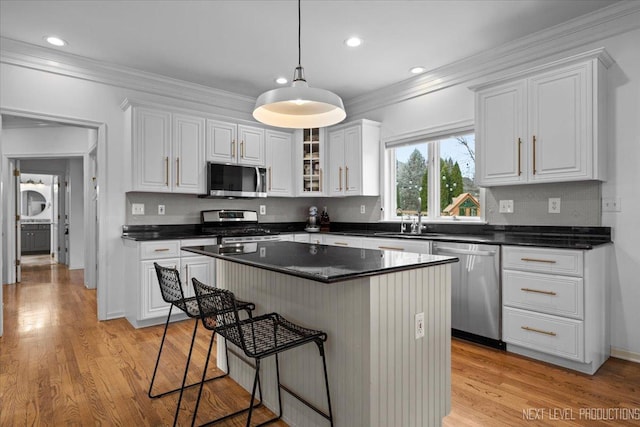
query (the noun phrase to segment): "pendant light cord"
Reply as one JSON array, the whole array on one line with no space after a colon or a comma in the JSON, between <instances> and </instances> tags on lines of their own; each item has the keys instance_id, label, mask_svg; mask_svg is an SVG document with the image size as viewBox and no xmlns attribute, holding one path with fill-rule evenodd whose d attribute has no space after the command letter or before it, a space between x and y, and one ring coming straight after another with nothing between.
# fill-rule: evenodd
<instances>
[{"instance_id":1,"label":"pendant light cord","mask_svg":"<svg viewBox=\"0 0 640 427\"><path fill-rule=\"evenodd\" d=\"M298 66L301 66L301 0L298 0L298 53L299 55Z\"/></svg>"}]
</instances>

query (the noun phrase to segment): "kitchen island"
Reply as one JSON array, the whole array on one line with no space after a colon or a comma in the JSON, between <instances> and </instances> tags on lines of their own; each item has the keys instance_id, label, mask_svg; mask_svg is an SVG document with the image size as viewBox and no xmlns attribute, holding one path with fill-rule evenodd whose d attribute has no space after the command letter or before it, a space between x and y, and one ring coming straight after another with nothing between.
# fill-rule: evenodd
<instances>
[{"instance_id":1,"label":"kitchen island","mask_svg":"<svg viewBox=\"0 0 640 427\"><path fill-rule=\"evenodd\" d=\"M191 247L181 249L216 258L216 285L235 292L238 298L256 303L257 314L276 312L303 326L325 331L329 335L325 345L335 426L438 426L450 410L451 264L458 258L403 252L349 248L288 242L265 242ZM327 410L320 357L315 346L307 345L282 354L280 360L282 383L323 410ZM283 418L290 426L326 426L327 421L287 393L283 393ZM264 403L273 410L277 407L274 361L270 358L262 364ZM251 386L253 371L231 356L231 376L247 390ZM225 366L223 344L221 339L217 351L219 368ZM418 337L417 315L424 314L423 337Z\"/></svg>"}]
</instances>

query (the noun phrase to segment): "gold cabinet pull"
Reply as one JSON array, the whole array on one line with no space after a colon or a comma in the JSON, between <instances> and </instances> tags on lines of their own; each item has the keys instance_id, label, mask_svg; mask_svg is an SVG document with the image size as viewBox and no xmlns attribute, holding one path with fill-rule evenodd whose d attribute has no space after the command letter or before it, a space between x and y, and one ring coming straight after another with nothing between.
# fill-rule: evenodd
<instances>
[{"instance_id":1,"label":"gold cabinet pull","mask_svg":"<svg viewBox=\"0 0 640 427\"><path fill-rule=\"evenodd\" d=\"M155 249L154 252L163 252L171 250L168 248L157 248L159 249Z\"/></svg>"},{"instance_id":2,"label":"gold cabinet pull","mask_svg":"<svg viewBox=\"0 0 640 427\"><path fill-rule=\"evenodd\" d=\"M323 190L323 177L322 179L323 173L321 167L319 170L319 191L322 192Z\"/></svg>"},{"instance_id":3,"label":"gold cabinet pull","mask_svg":"<svg viewBox=\"0 0 640 427\"><path fill-rule=\"evenodd\" d=\"M547 335L551 336L555 336L558 335L554 332L546 331L526 326L521 326L521 329L529 331Z\"/></svg>"},{"instance_id":4,"label":"gold cabinet pull","mask_svg":"<svg viewBox=\"0 0 640 427\"><path fill-rule=\"evenodd\" d=\"M536 172L536 137L537 136L533 135L533 173L535 176Z\"/></svg>"},{"instance_id":5,"label":"gold cabinet pull","mask_svg":"<svg viewBox=\"0 0 640 427\"><path fill-rule=\"evenodd\" d=\"M348 173L349 169L348 166L345 166L345 191L348 191L349 188L348 183Z\"/></svg>"},{"instance_id":6,"label":"gold cabinet pull","mask_svg":"<svg viewBox=\"0 0 640 427\"><path fill-rule=\"evenodd\" d=\"M165 185L168 186L169 184L169 157L165 157Z\"/></svg>"},{"instance_id":7,"label":"gold cabinet pull","mask_svg":"<svg viewBox=\"0 0 640 427\"><path fill-rule=\"evenodd\" d=\"M235 149L236 151L235 139L232 139L231 144L231 157L234 158L235 158Z\"/></svg>"},{"instance_id":8,"label":"gold cabinet pull","mask_svg":"<svg viewBox=\"0 0 640 427\"><path fill-rule=\"evenodd\" d=\"M339 191L342 191L342 167L339 167Z\"/></svg>"},{"instance_id":9,"label":"gold cabinet pull","mask_svg":"<svg viewBox=\"0 0 640 427\"><path fill-rule=\"evenodd\" d=\"M270 167L268 168L269 176L269 186L268 188L270 192L272 188L272 168Z\"/></svg>"},{"instance_id":10,"label":"gold cabinet pull","mask_svg":"<svg viewBox=\"0 0 640 427\"><path fill-rule=\"evenodd\" d=\"M384 250L385 250L404 251L405 249L400 247L384 246L378 246L379 249Z\"/></svg>"},{"instance_id":11,"label":"gold cabinet pull","mask_svg":"<svg viewBox=\"0 0 640 427\"><path fill-rule=\"evenodd\" d=\"M522 172L521 169L521 151L522 143L521 138L518 138L518 175L520 176Z\"/></svg>"},{"instance_id":12,"label":"gold cabinet pull","mask_svg":"<svg viewBox=\"0 0 640 427\"><path fill-rule=\"evenodd\" d=\"M346 246L348 246L348 243L342 242L334 242L335 245Z\"/></svg>"},{"instance_id":13,"label":"gold cabinet pull","mask_svg":"<svg viewBox=\"0 0 640 427\"><path fill-rule=\"evenodd\" d=\"M189 266L187 263L185 266L186 288L187 286L188 288L189 278Z\"/></svg>"},{"instance_id":14,"label":"gold cabinet pull","mask_svg":"<svg viewBox=\"0 0 640 427\"><path fill-rule=\"evenodd\" d=\"M245 155L244 146L245 145L243 140L241 140L240 146L240 150L241 158L244 158Z\"/></svg>"},{"instance_id":15,"label":"gold cabinet pull","mask_svg":"<svg viewBox=\"0 0 640 427\"><path fill-rule=\"evenodd\" d=\"M541 259L531 258L521 258L522 261L528 262L532 262L545 263L554 264L557 262L554 260Z\"/></svg>"},{"instance_id":16,"label":"gold cabinet pull","mask_svg":"<svg viewBox=\"0 0 640 427\"><path fill-rule=\"evenodd\" d=\"M176 158L176 171L177 169L176 176L176 186L179 186L180 178L180 163L179 158Z\"/></svg>"},{"instance_id":17,"label":"gold cabinet pull","mask_svg":"<svg viewBox=\"0 0 640 427\"><path fill-rule=\"evenodd\" d=\"M537 293L555 296L558 293L551 291L547 291L534 289L526 288L521 288L522 291L527 292Z\"/></svg>"}]
</instances>

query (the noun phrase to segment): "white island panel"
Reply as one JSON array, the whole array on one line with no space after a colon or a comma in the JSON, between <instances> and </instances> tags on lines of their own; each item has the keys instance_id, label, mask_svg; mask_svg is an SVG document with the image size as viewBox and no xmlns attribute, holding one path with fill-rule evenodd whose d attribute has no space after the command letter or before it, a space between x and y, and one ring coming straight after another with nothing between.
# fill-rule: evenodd
<instances>
[{"instance_id":1,"label":"white island panel","mask_svg":"<svg viewBox=\"0 0 640 427\"><path fill-rule=\"evenodd\" d=\"M234 292L239 299L255 302L257 314L277 312L300 325L325 331L329 335L325 346L335 426L439 426L450 410L450 347L450 264L445 264L327 284L241 264L217 259L217 284ZM324 410L327 406L321 362L316 345L310 344L280 354L281 382ZM291 426L327 426L326 420L283 391L284 420ZM277 406L274 357L263 360L261 376L265 403L273 411ZM231 356L231 376L246 389L250 390L254 372ZM415 339L415 313L425 312L425 338ZM218 349L218 365L223 367L224 349L222 343Z\"/></svg>"}]
</instances>

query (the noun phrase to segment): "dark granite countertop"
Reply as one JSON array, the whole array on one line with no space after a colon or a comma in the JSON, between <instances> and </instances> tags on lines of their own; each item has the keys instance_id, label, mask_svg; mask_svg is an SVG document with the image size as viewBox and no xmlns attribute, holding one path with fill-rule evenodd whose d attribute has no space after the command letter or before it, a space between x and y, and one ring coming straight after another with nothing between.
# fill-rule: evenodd
<instances>
[{"instance_id":1,"label":"dark granite countertop","mask_svg":"<svg viewBox=\"0 0 640 427\"><path fill-rule=\"evenodd\" d=\"M393 272L456 262L457 258L451 257L403 252L342 247L289 242L256 242L205 246L183 247L183 250L286 274L325 283L332 283Z\"/></svg>"},{"instance_id":2,"label":"dark granite countertop","mask_svg":"<svg viewBox=\"0 0 640 427\"><path fill-rule=\"evenodd\" d=\"M394 223L333 223L329 234L368 237L411 239L472 243L527 246L571 249L588 250L601 245L611 243L611 229L607 227L536 226L520 226L453 224L430 224L425 232L421 235L397 232L400 224ZM140 241L182 239L214 237L212 233L203 232L199 223L189 225L135 225L123 226L122 238ZM304 223L267 223L262 225L274 232L287 233L304 232Z\"/></svg>"}]
</instances>

